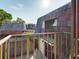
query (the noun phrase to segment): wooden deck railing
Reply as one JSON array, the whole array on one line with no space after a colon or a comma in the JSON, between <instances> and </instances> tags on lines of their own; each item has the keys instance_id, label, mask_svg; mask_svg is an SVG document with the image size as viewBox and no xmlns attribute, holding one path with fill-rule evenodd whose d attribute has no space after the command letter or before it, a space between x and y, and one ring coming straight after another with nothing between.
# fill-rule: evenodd
<instances>
[{"instance_id":1,"label":"wooden deck railing","mask_svg":"<svg viewBox=\"0 0 79 59\"><path fill-rule=\"evenodd\" d=\"M3 59L3 44L8 41L11 37L11 35L8 35L8 36L0 40L0 59Z\"/></svg>"},{"instance_id":2,"label":"wooden deck railing","mask_svg":"<svg viewBox=\"0 0 79 59\"><path fill-rule=\"evenodd\" d=\"M43 59L62 59L63 57L67 59L69 59L71 52L71 33L65 32L61 33L57 32L50 32L46 33L35 33L23 34L9 35L6 37L0 40L0 59L20 59L18 58L23 59L30 59L32 55L34 59L39 59L37 58L41 59L45 58Z\"/></svg>"}]
</instances>

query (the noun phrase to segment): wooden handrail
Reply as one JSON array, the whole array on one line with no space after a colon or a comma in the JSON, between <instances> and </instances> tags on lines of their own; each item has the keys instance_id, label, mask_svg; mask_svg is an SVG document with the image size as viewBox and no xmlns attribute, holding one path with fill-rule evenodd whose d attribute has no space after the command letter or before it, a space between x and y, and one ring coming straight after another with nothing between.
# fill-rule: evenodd
<instances>
[{"instance_id":1,"label":"wooden handrail","mask_svg":"<svg viewBox=\"0 0 79 59\"><path fill-rule=\"evenodd\" d=\"M6 37L0 40L0 45L1 45L11 38L11 37L15 36L19 36L30 35L38 35L51 34L55 34L60 32L46 32L44 33L35 33L25 34L21 34L9 35ZM65 33L72 34L69 32L63 32Z\"/></svg>"},{"instance_id":2,"label":"wooden handrail","mask_svg":"<svg viewBox=\"0 0 79 59\"><path fill-rule=\"evenodd\" d=\"M14 34L11 36L22 36L27 35L25 36L32 35L42 35L49 34L53 34L62 33L60 32L45 32L41 33L32 33L24 34L26 33L20 34ZM73 33L67 32L62 32L67 34L71 34Z\"/></svg>"},{"instance_id":3,"label":"wooden handrail","mask_svg":"<svg viewBox=\"0 0 79 59\"><path fill-rule=\"evenodd\" d=\"M0 40L0 46L12 37L12 35L8 35L8 36Z\"/></svg>"}]
</instances>

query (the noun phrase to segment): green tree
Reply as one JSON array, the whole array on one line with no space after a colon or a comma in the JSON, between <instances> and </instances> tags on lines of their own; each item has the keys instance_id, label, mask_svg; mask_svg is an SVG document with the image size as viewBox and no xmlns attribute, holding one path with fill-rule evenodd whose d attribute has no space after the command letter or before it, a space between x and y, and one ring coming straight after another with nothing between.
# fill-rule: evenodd
<instances>
[{"instance_id":1,"label":"green tree","mask_svg":"<svg viewBox=\"0 0 79 59\"><path fill-rule=\"evenodd\" d=\"M4 24L7 20L7 22L11 22L12 19L12 15L9 13L8 13L2 9L0 9L0 26L3 22Z\"/></svg>"},{"instance_id":2,"label":"green tree","mask_svg":"<svg viewBox=\"0 0 79 59\"><path fill-rule=\"evenodd\" d=\"M22 19L18 17L17 17L16 21L13 21L13 23L16 23L25 24L25 21Z\"/></svg>"}]
</instances>

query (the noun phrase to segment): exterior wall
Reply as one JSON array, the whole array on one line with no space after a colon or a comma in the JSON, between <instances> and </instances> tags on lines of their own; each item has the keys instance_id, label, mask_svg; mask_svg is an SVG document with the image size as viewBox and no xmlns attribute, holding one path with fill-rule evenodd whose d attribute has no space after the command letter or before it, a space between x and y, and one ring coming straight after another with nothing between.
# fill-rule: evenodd
<instances>
[{"instance_id":1,"label":"exterior wall","mask_svg":"<svg viewBox=\"0 0 79 59\"><path fill-rule=\"evenodd\" d=\"M42 20L40 19L38 19L37 24L35 30L35 32L40 33L42 30Z\"/></svg>"},{"instance_id":2,"label":"exterior wall","mask_svg":"<svg viewBox=\"0 0 79 59\"><path fill-rule=\"evenodd\" d=\"M61 31L65 32L70 30L72 24L71 21L71 4L70 3L66 5L48 14L39 18L37 22L36 31L37 32L45 32L45 28L42 27L45 21L52 20L56 18L57 20L57 27L56 25L57 29L56 29L58 32Z\"/></svg>"}]
</instances>

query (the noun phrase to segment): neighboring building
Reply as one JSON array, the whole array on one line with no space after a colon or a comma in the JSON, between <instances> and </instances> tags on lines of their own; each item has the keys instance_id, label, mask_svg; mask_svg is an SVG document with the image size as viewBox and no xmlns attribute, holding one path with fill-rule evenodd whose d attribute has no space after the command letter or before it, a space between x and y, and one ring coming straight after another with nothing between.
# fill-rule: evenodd
<instances>
[{"instance_id":1,"label":"neighboring building","mask_svg":"<svg viewBox=\"0 0 79 59\"><path fill-rule=\"evenodd\" d=\"M27 32L35 32L35 24L27 24L26 27Z\"/></svg>"},{"instance_id":2,"label":"neighboring building","mask_svg":"<svg viewBox=\"0 0 79 59\"><path fill-rule=\"evenodd\" d=\"M60 38L59 43L61 44L58 44L58 38L57 40L58 36L56 36L56 45L60 47L57 47L56 51L58 51L58 53L56 53L56 58L60 59L64 59L64 58L68 59L70 55L69 56L70 52L70 49L71 45L70 47L71 42L70 39L71 35L70 35L72 28L71 30L72 26L72 19L71 18L72 14L71 10L72 12L71 7L71 3L65 5L64 6L57 9L56 10L49 13L43 16L38 19L36 27L36 31L35 32L37 33L50 32L60 33ZM47 53L49 53L49 55L52 49L48 48L47 49L47 44L49 48L50 46L51 48L50 44L49 46L46 42L45 45L43 42L45 49L44 47L45 51L45 55L47 58ZM52 52L52 57L54 57L53 52L53 50ZM48 57L48 59L50 59L50 54ZM67 41L67 47L66 44L66 39ZM66 36L66 32L67 34L67 39ZM52 45L52 48L54 47ZM58 35L57 33L56 35ZM58 50L59 48L59 52ZM53 42L53 39L52 40Z\"/></svg>"},{"instance_id":3,"label":"neighboring building","mask_svg":"<svg viewBox=\"0 0 79 59\"><path fill-rule=\"evenodd\" d=\"M26 28L24 24L14 23L4 23L6 24L2 24L2 26L0 28L0 35L4 35L11 34L18 34L22 33L26 31Z\"/></svg>"},{"instance_id":4,"label":"neighboring building","mask_svg":"<svg viewBox=\"0 0 79 59\"><path fill-rule=\"evenodd\" d=\"M56 10L49 13L43 16L38 19L36 28L36 32L63 32L61 31L66 32L70 32L71 26L72 25L71 18L71 4L70 3L66 5L57 9Z\"/></svg>"}]
</instances>

